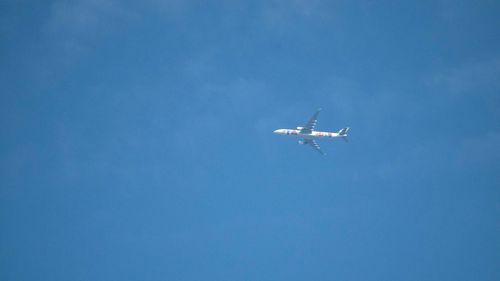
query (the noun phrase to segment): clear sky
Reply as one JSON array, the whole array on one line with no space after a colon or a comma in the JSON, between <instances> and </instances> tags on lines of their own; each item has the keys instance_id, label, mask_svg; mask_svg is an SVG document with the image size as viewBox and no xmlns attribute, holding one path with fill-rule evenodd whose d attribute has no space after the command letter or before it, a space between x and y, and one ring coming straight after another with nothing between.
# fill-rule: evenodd
<instances>
[{"instance_id":1,"label":"clear sky","mask_svg":"<svg viewBox=\"0 0 500 281\"><path fill-rule=\"evenodd\" d=\"M500 3L496 1L329 1L316 0L206 1L159 0L129 1L107 0L43 1L2 0L0 10L0 280L161 280L184 281L217 280L436 280L500 280ZM322 110L317 129L334 131L350 125L350 142L319 140L326 157L297 144L297 139L271 134L274 129L302 126L319 106Z\"/></svg>"}]
</instances>

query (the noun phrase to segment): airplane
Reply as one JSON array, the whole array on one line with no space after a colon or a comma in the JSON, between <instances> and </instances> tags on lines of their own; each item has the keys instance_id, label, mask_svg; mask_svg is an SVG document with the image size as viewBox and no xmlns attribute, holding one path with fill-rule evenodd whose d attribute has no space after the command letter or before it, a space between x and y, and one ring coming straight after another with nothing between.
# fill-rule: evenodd
<instances>
[{"instance_id":1,"label":"airplane","mask_svg":"<svg viewBox=\"0 0 500 281\"><path fill-rule=\"evenodd\" d=\"M318 152L323 155L325 154L315 140L317 138L325 138L323 137L332 138L341 138L347 142L347 134L350 128L346 127L341 129L337 132L330 132L316 131L314 130L317 123L317 118L322 109L318 109L314 115L310 119L304 127L296 127L296 129L278 129L273 132L280 135L291 135L303 138L297 142L302 145L308 144L309 145Z\"/></svg>"}]
</instances>

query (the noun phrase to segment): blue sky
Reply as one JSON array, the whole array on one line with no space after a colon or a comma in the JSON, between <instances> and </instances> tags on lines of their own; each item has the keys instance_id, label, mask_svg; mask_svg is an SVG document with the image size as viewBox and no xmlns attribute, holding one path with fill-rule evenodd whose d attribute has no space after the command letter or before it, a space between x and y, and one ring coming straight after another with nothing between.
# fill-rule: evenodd
<instances>
[{"instance_id":1,"label":"blue sky","mask_svg":"<svg viewBox=\"0 0 500 281\"><path fill-rule=\"evenodd\" d=\"M500 280L500 232L500 5L495 1L291 1L143 1L89 0L32 2L7 0L0 3L0 280L478 280ZM350 142L321 140L325 158L291 138L271 134L274 129L303 125L318 107L323 108L317 129L336 131L350 125Z\"/></svg>"}]
</instances>

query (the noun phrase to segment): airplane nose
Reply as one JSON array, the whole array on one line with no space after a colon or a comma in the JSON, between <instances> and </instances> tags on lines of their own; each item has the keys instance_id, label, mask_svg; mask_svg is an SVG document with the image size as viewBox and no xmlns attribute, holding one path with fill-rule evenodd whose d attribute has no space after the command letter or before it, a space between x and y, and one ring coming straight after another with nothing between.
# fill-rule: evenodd
<instances>
[{"instance_id":1,"label":"airplane nose","mask_svg":"<svg viewBox=\"0 0 500 281\"><path fill-rule=\"evenodd\" d=\"M284 131L286 130L282 129L278 129L273 132L276 134L284 134L285 132Z\"/></svg>"}]
</instances>

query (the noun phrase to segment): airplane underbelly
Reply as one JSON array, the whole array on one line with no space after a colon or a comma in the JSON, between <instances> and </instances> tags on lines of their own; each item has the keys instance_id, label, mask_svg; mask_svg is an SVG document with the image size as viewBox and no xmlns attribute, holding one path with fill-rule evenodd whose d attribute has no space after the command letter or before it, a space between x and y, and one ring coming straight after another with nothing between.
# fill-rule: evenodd
<instances>
[{"instance_id":1,"label":"airplane underbelly","mask_svg":"<svg viewBox=\"0 0 500 281\"><path fill-rule=\"evenodd\" d=\"M311 134L304 134L303 137L306 138L312 139L315 138L334 137L336 136L332 133L326 132L314 132Z\"/></svg>"},{"instance_id":2,"label":"airplane underbelly","mask_svg":"<svg viewBox=\"0 0 500 281\"><path fill-rule=\"evenodd\" d=\"M308 134L304 134L299 132L293 134L295 135L302 138L307 139L314 139L328 137L336 137L336 133L324 132L313 131L313 132Z\"/></svg>"},{"instance_id":3,"label":"airplane underbelly","mask_svg":"<svg viewBox=\"0 0 500 281\"><path fill-rule=\"evenodd\" d=\"M311 139L318 138L321 136L318 136L310 134L299 134L298 136L303 138L306 139Z\"/></svg>"}]
</instances>

